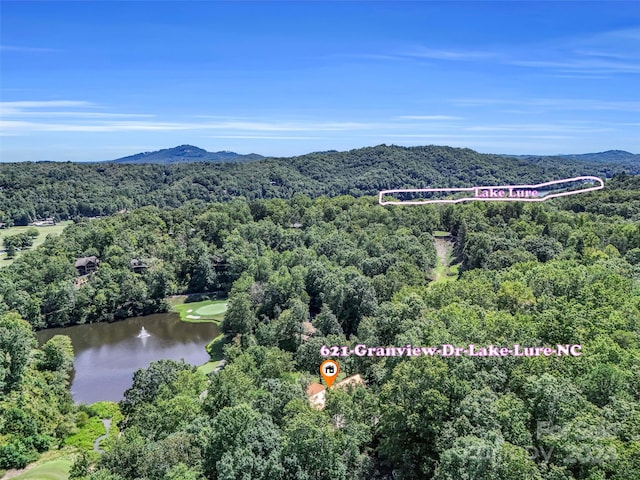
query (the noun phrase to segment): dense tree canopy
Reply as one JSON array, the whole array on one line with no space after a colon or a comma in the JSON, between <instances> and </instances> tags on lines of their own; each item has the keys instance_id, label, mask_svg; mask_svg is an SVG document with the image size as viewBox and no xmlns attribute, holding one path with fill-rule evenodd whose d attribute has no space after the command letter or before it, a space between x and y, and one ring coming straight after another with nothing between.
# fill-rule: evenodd
<instances>
[{"instance_id":1,"label":"dense tree canopy","mask_svg":"<svg viewBox=\"0 0 640 480\"><path fill-rule=\"evenodd\" d=\"M207 376L185 362L159 361L136 373L122 403L121 433L86 473L91 480L245 479L514 479L640 479L640 187L635 176L621 175L607 182L606 190L538 204L488 203L414 207L381 207L373 196L312 197L318 194L356 190L367 169L355 166L354 174L334 192L286 193L287 199L263 199L267 193L221 203L164 205L157 190L157 204L100 219L81 219L0 271L0 456L0 468L22 465L69 434L69 418L79 415L70 405L66 382L73 355L67 337L55 337L37 350L31 329L118 319L167 309L166 296L177 293L216 292L229 298L229 308L223 322L225 368ZM322 345L355 347L363 344L369 347L494 346L550 347L580 344L581 356L451 357L352 356L338 359L345 375L360 374L365 384L327 390L325 409L311 408L305 390L317 377ZM79 285L75 259L95 255L101 260L96 272ZM268 179L283 187L296 179L270 161ZM299 163L296 168L330 188L321 170ZM458 276L441 277L442 262L459 265ZM131 269L131 259L143 260L147 268L137 273ZM222 166L196 166L227 174ZM451 183L489 178L481 174ZM152 177L155 166L139 166Z\"/></svg>"},{"instance_id":2,"label":"dense tree canopy","mask_svg":"<svg viewBox=\"0 0 640 480\"><path fill-rule=\"evenodd\" d=\"M503 156L480 154L472 150L437 146L405 147L380 145L343 152L320 152L289 158L273 158L241 163L185 163L172 165L146 164L92 163L88 164L43 162L0 163L0 222L10 221L20 226L43 216L70 219L78 216L91 217L112 214L120 210L149 205L165 208L175 208L187 202L227 201L241 196L249 200L272 198L291 198L298 192L309 196L374 195L381 190L395 188L409 188L485 185L499 185L507 183L531 183L588 174L609 177L618 172L640 173L637 162L623 158L613 158L608 162L599 162L589 158L546 157L534 158L511 158ZM610 208L630 208L613 204ZM635 207L636 213L638 197L634 195Z\"/></svg>"}]
</instances>

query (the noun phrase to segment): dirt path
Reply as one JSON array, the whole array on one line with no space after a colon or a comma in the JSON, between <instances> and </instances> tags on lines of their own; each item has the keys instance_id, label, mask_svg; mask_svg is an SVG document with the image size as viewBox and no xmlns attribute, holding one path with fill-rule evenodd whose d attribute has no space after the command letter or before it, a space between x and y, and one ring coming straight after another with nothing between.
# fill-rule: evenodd
<instances>
[{"instance_id":1,"label":"dirt path","mask_svg":"<svg viewBox=\"0 0 640 480\"><path fill-rule=\"evenodd\" d=\"M447 240L436 238L435 241L435 246L438 259L441 265L448 266L448 261L449 255L452 250L453 246L451 242Z\"/></svg>"},{"instance_id":2,"label":"dirt path","mask_svg":"<svg viewBox=\"0 0 640 480\"><path fill-rule=\"evenodd\" d=\"M451 240L442 238L434 238L437 257L436 267L433 270L434 277L432 281L437 282L449 277L455 275L451 272L450 265L454 243Z\"/></svg>"},{"instance_id":3,"label":"dirt path","mask_svg":"<svg viewBox=\"0 0 640 480\"><path fill-rule=\"evenodd\" d=\"M102 419L102 422L105 427L106 432L104 435L100 436L95 440L93 450L97 452L104 453L104 450L99 447L100 443L103 439L107 438L111 425L112 420L110 418L106 419Z\"/></svg>"}]
</instances>

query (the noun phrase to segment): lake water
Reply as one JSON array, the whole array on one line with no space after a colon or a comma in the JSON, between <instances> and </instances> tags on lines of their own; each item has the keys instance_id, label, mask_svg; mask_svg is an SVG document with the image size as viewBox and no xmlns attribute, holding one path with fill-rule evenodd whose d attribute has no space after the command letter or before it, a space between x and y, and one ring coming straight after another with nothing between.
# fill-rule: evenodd
<instances>
[{"instance_id":1,"label":"lake water","mask_svg":"<svg viewBox=\"0 0 640 480\"><path fill-rule=\"evenodd\" d=\"M194 365L201 365L210 359L204 347L219 334L219 328L214 323L187 323L179 321L179 315L174 313L166 313L133 318L113 323L98 323L43 330L36 333L41 344L58 334L68 335L71 339L75 353L74 372L72 377L71 392L75 403L91 403L104 400L117 401L121 400L125 391L132 385L133 373L140 368L147 368L151 362L162 359L184 360ZM146 337L140 335L143 328L148 333Z\"/></svg>"}]
</instances>

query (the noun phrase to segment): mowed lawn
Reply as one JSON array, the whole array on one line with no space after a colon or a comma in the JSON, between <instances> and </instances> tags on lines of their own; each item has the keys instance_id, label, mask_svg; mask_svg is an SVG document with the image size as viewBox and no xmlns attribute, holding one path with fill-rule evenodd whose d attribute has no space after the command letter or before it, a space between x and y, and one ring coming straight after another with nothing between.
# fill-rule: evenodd
<instances>
[{"instance_id":1,"label":"mowed lawn","mask_svg":"<svg viewBox=\"0 0 640 480\"><path fill-rule=\"evenodd\" d=\"M182 321L191 322L214 322L218 323L221 322L227 309L228 304L227 300L206 300L206 301L175 304L173 307L175 311L179 313Z\"/></svg>"},{"instance_id":2,"label":"mowed lawn","mask_svg":"<svg viewBox=\"0 0 640 480\"><path fill-rule=\"evenodd\" d=\"M70 460L64 459L56 459L58 460L47 461L30 469L27 471L17 476L13 477L13 480L68 480L69 476L69 471L71 467L72 463Z\"/></svg>"},{"instance_id":3,"label":"mowed lawn","mask_svg":"<svg viewBox=\"0 0 640 480\"><path fill-rule=\"evenodd\" d=\"M3 245L3 239L7 236L9 236L24 232L30 228L35 228L39 231L39 236L35 238L31 249L35 248L43 243L49 234L58 235L62 232L65 227L73 223L72 221L64 221L52 226L39 226L35 227L25 226L12 227L3 229L0 229L0 267L11 264L15 258L17 258L24 252L17 252L16 256L12 259L7 258Z\"/></svg>"}]
</instances>

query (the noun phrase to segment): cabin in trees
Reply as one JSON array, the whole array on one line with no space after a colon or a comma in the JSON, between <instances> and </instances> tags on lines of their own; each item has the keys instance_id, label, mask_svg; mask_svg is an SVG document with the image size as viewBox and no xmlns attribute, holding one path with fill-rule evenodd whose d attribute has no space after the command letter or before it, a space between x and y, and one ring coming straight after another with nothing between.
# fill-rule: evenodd
<instances>
[{"instance_id":1,"label":"cabin in trees","mask_svg":"<svg viewBox=\"0 0 640 480\"><path fill-rule=\"evenodd\" d=\"M74 265L77 270L78 275L87 275L97 270L99 263L99 259L95 256L90 256L88 257L83 257L77 259Z\"/></svg>"},{"instance_id":2,"label":"cabin in trees","mask_svg":"<svg viewBox=\"0 0 640 480\"><path fill-rule=\"evenodd\" d=\"M52 226L56 225L56 222L54 217L46 217L48 218L43 218L37 219L31 223L29 223L29 226Z\"/></svg>"},{"instance_id":3,"label":"cabin in trees","mask_svg":"<svg viewBox=\"0 0 640 480\"><path fill-rule=\"evenodd\" d=\"M213 263L212 261L213 266L216 271L223 271L228 270L229 266L229 265L226 261L222 256L216 255L213 259Z\"/></svg>"},{"instance_id":4,"label":"cabin in trees","mask_svg":"<svg viewBox=\"0 0 640 480\"><path fill-rule=\"evenodd\" d=\"M307 396L311 406L319 410L323 409L325 406L326 388L321 384L314 382L307 387ZM346 378L334 385L333 388L355 388L358 386L366 386L362 378L359 374L357 374Z\"/></svg>"},{"instance_id":5,"label":"cabin in trees","mask_svg":"<svg viewBox=\"0 0 640 480\"><path fill-rule=\"evenodd\" d=\"M135 273L141 273L148 267L145 263L138 259L131 259L130 262L130 266L131 270Z\"/></svg>"},{"instance_id":6,"label":"cabin in trees","mask_svg":"<svg viewBox=\"0 0 640 480\"><path fill-rule=\"evenodd\" d=\"M324 386L318 383L314 382L309 385L307 389L307 396L310 403L312 407L319 409L324 408L325 404L325 398L326 390Z\"/></svg>"}]
</instances>

